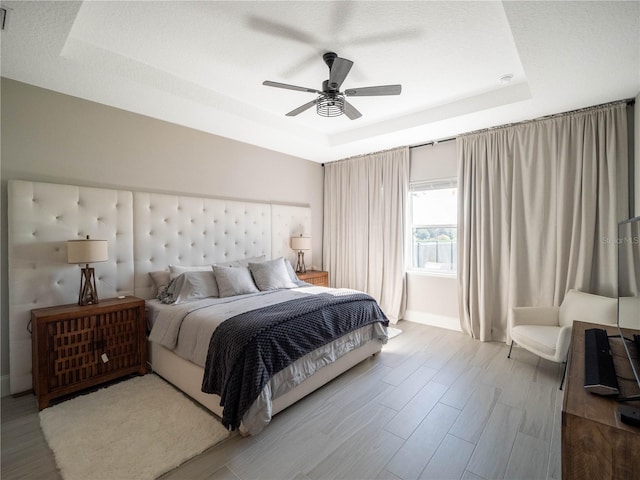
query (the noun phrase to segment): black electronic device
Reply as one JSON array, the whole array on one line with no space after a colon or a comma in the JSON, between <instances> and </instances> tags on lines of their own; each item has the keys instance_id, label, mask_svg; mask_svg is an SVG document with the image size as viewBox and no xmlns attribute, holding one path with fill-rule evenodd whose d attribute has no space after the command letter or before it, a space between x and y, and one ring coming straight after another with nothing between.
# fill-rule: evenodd
<instances>
[{"instance_id":1,"label":"black electronic device","mask_svg":"<svg viewBox=\"0 0 640 480\"><path fill-rule=\"evenodd\" d=\"M619 392L618 384L608 338L607 330L596 328L585 330L585 371L584 388L590 392L601 395L617 395Z\"/></svg>"}]
</instances>

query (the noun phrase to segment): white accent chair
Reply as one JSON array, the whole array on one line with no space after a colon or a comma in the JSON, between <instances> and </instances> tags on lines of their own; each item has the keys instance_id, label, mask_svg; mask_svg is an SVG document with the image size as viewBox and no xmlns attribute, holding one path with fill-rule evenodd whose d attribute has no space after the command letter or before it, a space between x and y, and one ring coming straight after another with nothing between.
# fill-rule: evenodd
<instances>
[{"instance_id":1,"label":"white accent chair","mask_svg":"<svg viewBox=\"0 0 640 480\"><path fill-rule=\"evenodd\" d=\"M572 324L574 320L602 324L615 324L617 319L617 299L581 292L569 289L560 307L513 307L508 320L508 324L511 341L508 358L510 358L514 343L543 358L558 363L565 363L560 388L562 388L566 371L566 361L570 344Z\"/></svg>"}]
</instances>

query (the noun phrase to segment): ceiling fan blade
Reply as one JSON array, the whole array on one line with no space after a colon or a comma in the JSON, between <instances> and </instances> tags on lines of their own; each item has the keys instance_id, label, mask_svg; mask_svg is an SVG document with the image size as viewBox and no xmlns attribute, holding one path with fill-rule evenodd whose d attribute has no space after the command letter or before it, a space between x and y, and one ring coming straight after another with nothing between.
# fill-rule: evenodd
<instances>
[{"instance_id":1,"label":"ceiling fan blade","mask_svg":"<svg viewBox=\"0 0 640 480\"><path fill-rule=\"evenodd\" d=\"M305 111L310 108L317 103L317 99L315 99L297 108L286 114L286 116L295 116Z\"/></svg>"},{"instance_id":2,"label":"ceiling fan blade","mask_svg":"<svg viewBox=\"0 0 640 480\"><path fill-rule=\"evenodd\" d=\"M334 89L339 90L350 70L353 65L353 62L344 58L336 57L334 60L330 70L329 86Z\"/></svg>"},{"instance_id":3,"label":"ceiling fan blade","mask_svg":"<svg viewBox=\"0 0 640 480\"><path fill-rule=\"evenodd\" d=\"M354 120L362 116L361 112L358 111L353 105L346 101L344 103L344 112L347 116L349 119Z\"/></svg>"},{"instance_id":4,"label":"ceiling fan blade","mask_svg":"<svg viewBox=\"0 0 640 480\"><path fill-rule=\"evenodd\" d=\"M344 94L347 96L375 96L396 95L400 95L402 87L398 84L399 85L389 85L366 87L345 90Z\"/></svg>"},{"instance_id":5,"label":"ceiling fan blade","mask_svg":"<svg viewBox=\"0 0 640 480\"><path fill-rule=\"evenodd\" d=\"M292 76L308 68L312 65L317 62L318 54L317 52L313 52L303 59L294 63L285 70L282 71L279 75L283 78L287 78Z\"/></svg>"},{"instance_id":6,"label":"ceiling fan blade","mask_svg":"<svg viewBox=\"0 0 640 480\"><path fill-rule=\"evenodd\" d=\"M320 94L321 92L315 89L310 88L291 85L277 82L269 81L264 81L262 85L292 90L312 93L316 93Z\"/></svg>"},{"instance_id":7,"label":"ceiling fan blade","mask_svg":"<svg viewBox=\"0 0 640 480\"><path fill-rule=\"evenodd\" d=\"M313 45L317 43L317 39L300 29L262 17L252 15L249 18L249 25L253 30L260 31L269 35L285 38L309 45Z\"/></svg>"},{"instance_id":8,"label":"ceiling fan blade","mask_svg":"<svg viewBox=\"0 0 640 480\"><path fill-rule=\"evenodd\" d=\"M385 32L379 32L364 36L350 39L349 42L350 45L363 45L381 43L410 39L421 37L424 33L424 29L412 28L402 28L404 29Z\"/></svg>"}]
</instances>

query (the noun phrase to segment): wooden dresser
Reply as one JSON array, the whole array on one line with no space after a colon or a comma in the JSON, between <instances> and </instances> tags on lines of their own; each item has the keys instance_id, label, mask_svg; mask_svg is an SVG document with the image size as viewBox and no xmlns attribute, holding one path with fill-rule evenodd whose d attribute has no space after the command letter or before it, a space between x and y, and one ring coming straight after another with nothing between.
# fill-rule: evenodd
<instances>
[{"instance_id":1,"label":"wooden dresser","mask_svg":"<svg viewBox=\"0 0 640 480\"><path fill-rule=\"evenodd\" d=\"M33 386L38 399L39 410L48 407L51 400L116 378L134 373L142 375L147 372L147 355L145 305L145 300L130 296L103 300L95 305L79 306L75 304L57 306L32 310L31 315L33 367Z\"/></svg>"},{"instance_id":2,"label":"wooden dresser","mask_svg":"<svg viewBox=\"0 0 640 480\"><path fill-rule=\"evenodd\" d=\"M616 327L574 321L572 332L571 346L569 354L562 412L562 480L577 479L619 479L623 480L640 479L640 427L632 427L621 422L617 411L619 403L613 398L603 397L587 392L584 388L584 330L590 328L605 328L611 336L617 334ZM622 395L632 395L637 393L637 385L623 378L632 378L632 373L619 338L610 338L610 344ZM628 402L629 405L640 406L640 402ZM625 330L625 336L633 331Z\"/></svg>"},{"instance_id":3,"label":"wooden dresser","mask_svg":"<svg viewBox=\"0 0 640 480\"><path fill-rule=\"evenodd\" d=\"M309 270L304 273L297 273L298 278L301 280L311 284L320 286L329 287L328 271Z\"/></svg>"}]
</instances>

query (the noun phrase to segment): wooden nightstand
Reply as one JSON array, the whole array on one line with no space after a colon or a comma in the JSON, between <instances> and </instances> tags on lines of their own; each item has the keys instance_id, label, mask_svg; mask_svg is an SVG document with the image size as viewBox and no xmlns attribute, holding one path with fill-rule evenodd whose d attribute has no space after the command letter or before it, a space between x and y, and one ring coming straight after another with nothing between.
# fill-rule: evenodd
<instances>
[{"instance_id":1,"label":"wooden nightstand","mask_svg":"<svg viewBox=\"0 0 640 480\"><path fill-rule=\"evenodd\" d=\"M145 300L129 296L104 300L95 305L79 306L75 304L57 306L32 310L31 315L32 336L33 384L40 410L49 406L50 400L123 376L135 373L143 375L147 372L147 357Z\"/></svg>"},{"instance_id":2,"label":"wooden nightstand","mask_svg":"<svg viewBox=\"0 0 640 480\"><path fill-rule=\"evenodd\" d=\"M323 271L309 270L304 273L297 273L298 278L302 281L312 284L320 286L329 287L328 271Z\"/></svg>"}]
</instances>

